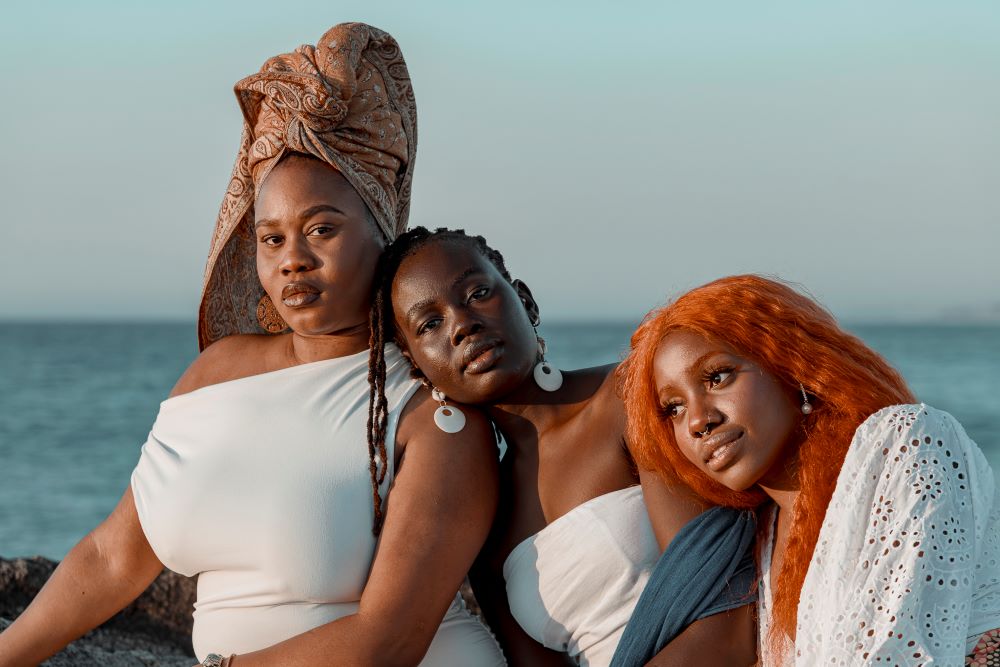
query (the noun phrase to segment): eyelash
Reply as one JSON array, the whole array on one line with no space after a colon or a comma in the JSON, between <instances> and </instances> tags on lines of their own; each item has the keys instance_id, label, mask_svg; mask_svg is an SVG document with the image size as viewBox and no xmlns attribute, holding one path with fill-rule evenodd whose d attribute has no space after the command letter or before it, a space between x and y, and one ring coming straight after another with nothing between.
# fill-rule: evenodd
<instances>
[{"instance_id":1,"label":"eyelash","mask_svg":"<svg viewBox=\"0 0 1000 667\"><path fill-rule=\"evenodd\" d=\"M431 324L437 322L440 318L432 318L419 326L416 333L418 337L432 329L429 328Z\"/></svg>"},{"instance_id":2,"label":"eyelash","mask_svg":"<svg viewBox=\"0 0 1000 667\"><path fill-rule=\"evenodd\" d=\"M319 224L308 230L307 235L311 236L315 235L324 236L328 235L335 230L335 226L328 224ZM260 238L259 243L270 246L277 245L270 242L275 241L279 243L284 239L279 235L267 235Z\"/></svg>"},{"instance_id":3,"label":"eyelash","mask_svg":"<svg viewBox=\"0 0 1000 667\"><path fill-rule=\"evenodd\" d=\"M488 286L479 286L472 290L467 298L468 301L478 300L484 298L489 295L490 291ZM433 323L438 322L440 318L432 318L419 326L416 333L419 336L430 330L429 326Z\"/></svg>"},{"instance_id":4,"label":"eyelash","mask_svg":"<svg viewBox=\"0 0 1000 667\"><path fill-rule=\"evenodd\" d=\"M710 383L713 377L724 374L732 374L736 370L732 367L723 365L715 368L705 370L702 375L702 381L706 383ZM728 380L728 377L721 379L712 386L717 386Z\"/></svg>"},{"instance_id":5,"label":"eyelash","mask_svg":"<svg viewBox=\"0 0 1000 667\"><path fill-rule=\"evenodd\" d=\"M660 416L661 420L671 420L678 416L672 412L673 409L683 407L679 404L670 404L666 406L661 406L658 411Z\"/></svg>"},{"instance_id":6,"label":"eyelash","mask_svg":"<svg viewBox=\"0 0 1000 667\"><path fill-rule=\"evenodd\" d=\"M707 383L712 383L712 379L717 376L724 374L730 375L735 372L735 368L731 366L725 365L718 367L707 369L701 375L702 382ZM677 417L678 415L672 411L676 409L684 406L678 403L673 403L665 406L661 406L658 410L661 419L669 420ZM712 384L711 388L715 388L727 381L730 378L727 376Z\"/></svg>"}]
</instances>

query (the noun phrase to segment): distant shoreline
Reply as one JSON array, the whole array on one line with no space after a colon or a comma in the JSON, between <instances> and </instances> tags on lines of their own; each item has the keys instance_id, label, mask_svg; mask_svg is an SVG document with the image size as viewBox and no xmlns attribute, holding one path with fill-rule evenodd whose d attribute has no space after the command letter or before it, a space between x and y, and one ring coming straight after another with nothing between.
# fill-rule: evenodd
<instances>
[{"instance_id":1,"label":"distant shoreline","mask_svg":"<svg viewBox=\"0 0 1000 667\"><path fill-rule=\"evenodd\" d=\"M94 326L76 322L28 324L0 327L0 396L0 523L0 542L6 555L36 553L59 558L114 508L163 399L199 350L194 322L103 322ZM917 396L931 405L954 414L986 454L995 471L1000 471L1000 366L1000 325L955 326L880 324L847 327L899 369ZM557 320L543 322L540 332L547 339L551 362L563 369L592 367L620 361L626 353L634 323L622 321L578 323Z\"/></svg>"}]
</instances>

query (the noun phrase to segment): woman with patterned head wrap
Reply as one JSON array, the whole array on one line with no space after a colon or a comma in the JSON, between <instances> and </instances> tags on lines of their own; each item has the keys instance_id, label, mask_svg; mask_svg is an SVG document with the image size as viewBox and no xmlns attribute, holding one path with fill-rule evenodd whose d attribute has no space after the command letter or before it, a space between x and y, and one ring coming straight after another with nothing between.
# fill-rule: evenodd
<instances>
[{"instance_id":1,"label":"woman with patterned head wrap","mask_svg":"<svg viewBox=\"0 0 1000 667\"><path fill-rule=\"evenodd\" d=\"M199 323L201 353L163 404L125 494L111 516L73 549L29 608L0 638L0 666L35 664L115 613L142 592L164 566L199 579L193 638L195 653L207 664L264 665L361 664L500 665L504 660L490 632L467 612L456 592L487 534L497 503L497 466L492 431L484 417L468 409L465 428L450 434L435 427L431 394L410 377L408 364L394 348L385 354L384 399L374 420L368 406L368 315L376 261L383 248L406 226L416 139L416 111L408 73L397 43L383 31L358 23L334 26L318 43L272 59L235 88L246 121L239 154L220 212L208 260ZM380 429L379 447L365 446L372 425Z\"/></svg>"}]
</instances>

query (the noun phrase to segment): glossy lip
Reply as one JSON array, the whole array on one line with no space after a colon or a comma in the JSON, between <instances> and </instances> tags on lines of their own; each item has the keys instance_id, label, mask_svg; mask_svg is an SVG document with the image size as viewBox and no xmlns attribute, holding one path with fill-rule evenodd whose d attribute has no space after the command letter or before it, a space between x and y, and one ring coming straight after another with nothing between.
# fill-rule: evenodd
<instances>
[{"instance_id":1,"label":"glossy lip","mask_svg":"<svg viewBox=\"0 0 1000 667\"><path fill-rule=\"evenodd\" d=\"M321 290L307 282L301 281L297 281L288 284L282 289L281 298L284 305L295 308L311 304L319 298Z\"/></svg>"},{"instance_id":2,"label":"glossy lip","mask_svg":"<svg viewBox=\"0 0 1000 667\"><path fill-rule=\"evenodd\" d=\"M471 342L464 351L462 359L462 372L476 374L485 372L491 369L502 356L503 348L502 342L497 339L485 339Z\"/></svg>"},{"instance_id":3,"label":"glossy lip","mask_svg":"<svg viewBox=\"0 0 1000 667\"><path fill-rule=\"evenodd\" d=\"M699 448L706 466L713 471L720 471L732 463L738 455L743 434L742 430L727 430L707 437L700 443Z\"/></svg>"}]
</instances>

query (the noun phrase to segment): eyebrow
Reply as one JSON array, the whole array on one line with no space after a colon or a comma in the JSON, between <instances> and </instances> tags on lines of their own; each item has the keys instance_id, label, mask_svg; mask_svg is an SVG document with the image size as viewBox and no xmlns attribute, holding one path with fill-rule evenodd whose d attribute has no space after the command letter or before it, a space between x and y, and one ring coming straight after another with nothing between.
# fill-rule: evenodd
<instances>
[{"instance_id":1,"label":"eyebrow","mask_svg":"<svg viewBox=\"0 0 1000 667\"><path fill-rule=\"evenodd\" d=\"M298 217L301 220L306 220L316 215L321 212L330 212L342 215L346 215L344 211L330 204L318 204L302 211ZM255 228L266 226L274 226L279 225L277 221L269 219L260 219L255 221Z\"/></svg>"},{"instance_id":2,"label":"eyebrow","mask_svg":"<svg viewBox=\"0 0 1000 667\"><path fill-rule=\"evenodd\" d=\"M456 288L470 276L481 271L478 267L469 267L462 272L452 283L452 289Z\"/></svg>"},{"instance_id":3,"label":"eyebrow","mask_svg":"<svg viewBox=\"0 0 1000 667\"><path fill-rule=\"evenodd\" d=\"M411 320L415 318L417 312L422 310L429 305L435 301L432 299L425 299L418 302L409 308L406 313L406 319Z\"/></svg>"},{"instance_id":4,"label":"eyebrow","mask_svg":"<svg viewBox=\"0 0 1000 667\"><path fill-rule=\"evenodd\" d=\"M344 211L330 204L318 204L307 209L300 213L299 218L301 220L308 219L321 212L327 211L343 215L345 215Z\"/></svg>"},{"instance_id":5,"label":"eyebrow","mask_svg":"<svg viewBox=\"0 0 1000 667\"><path fill-rule=\"evenodd\" d=\"M706 353L700 356L685 368L683 372L685 376L692 374L694 370L703 365L705 361L715 355L720 354L720 350L715 350ZM675 389L671 384L667 384L664 388L657 392L657 396L661 403L665 393Z\"/></svg>"},{"instance_id":6,"label":"eyebrow","mask_svg":"<svg viewBox=\"0 0 1000 667\"><path fill-rule=\"evenodd\" d=\"M415 317L416 313L433 303L434 299L428 298L418 302L409 308L406 312L406 319L411 320ZM470 267L466 269L452 282L451 289L455 289L470 276L481 271L481 269L476 267Z\"/></svg>"}]
</instances>

